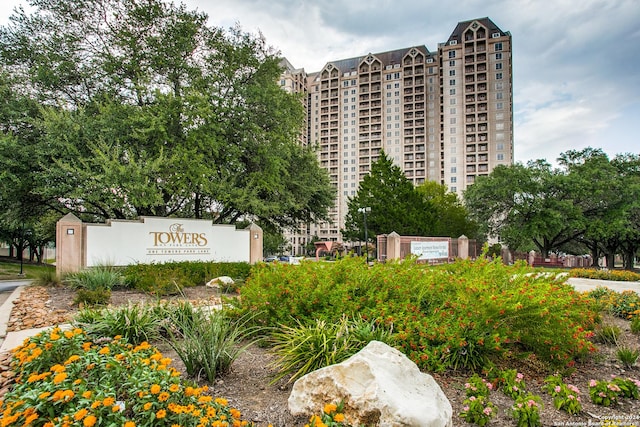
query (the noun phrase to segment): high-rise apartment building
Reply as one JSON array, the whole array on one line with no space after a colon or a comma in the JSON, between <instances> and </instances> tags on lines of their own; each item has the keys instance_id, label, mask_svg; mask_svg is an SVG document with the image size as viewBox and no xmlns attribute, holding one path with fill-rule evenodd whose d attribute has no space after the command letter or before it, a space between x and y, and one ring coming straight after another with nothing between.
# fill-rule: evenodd
<instances>
[{"instance_id":1,"label":"high-rise apartment building","mask_svg":"<svg viewBox=\"0 0 640 427\"><path fill-rule=\"evenodd\" d=\"M459 194L479 176L488 175L496 165L513 163L512 56L510 33L502 31L487 17L458 23L447 41L439 44L437 51L431 52L423 45L328 62L318 73L305 74L289 64L282 81L283 86L306 80L307 102L308 117L306 141L317 145L320 165L328 171L331 182L337 191L336 204L330 212L331 222L305 227L292 240L292 254L303 253L303 243L315 234L322 240L339 240L349 198L356 194L360 180L365 177L383 149L416 186L430 179L445 184L451 191Z\"/></svg>"}]
</instances>

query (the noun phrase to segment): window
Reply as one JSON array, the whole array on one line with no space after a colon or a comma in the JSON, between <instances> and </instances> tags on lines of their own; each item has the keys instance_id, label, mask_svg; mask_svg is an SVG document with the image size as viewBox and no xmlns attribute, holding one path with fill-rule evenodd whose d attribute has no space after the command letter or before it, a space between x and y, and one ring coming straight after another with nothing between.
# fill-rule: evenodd
<instances>
[{"instance_id":1,"label":"window","mask_svg":"<svg viewBox=\"0 0 640 427\"><path fill-rule=\"evenodd\" d=\"M449 82L450 85L453 86L456 84L456 80L455 79L451 79Z\"/></svg>"},{"instance_id":2,"label":"window","mask_svg":"<svg viewBox=\"0 0 640 427\"><path fill-rule=\"evenodd\" d=\"M504 154L500 153L498 153L497 156L497 160L499 161L503 161L504 159Z\"/></svg>"},{"instance_id":3,"label":"window","mask_svg":"<svg viewBox=\"0 0 640 427\"><path fill-rule=\"evenodd\" d=\"M497 94L496 92L496 99L498 100L502 100L503 98L503 94L502 92L498 92Z\"/></svg>"},{"instance_id":4,"label":"window","mask_svg":"<svg viewBox=\"0 0 640 427\"><path fill-rule=\"evenodd\" d=\"M497 60L501 60L502 58L502 53L496 53L495 55L495 59Z\"/></svg>"},{"instance_id":5,"label":"window","mask_svg":"<svg viewBox=\"0 0 640 427\"><path fill-rule=\"evenodd\" d=\"M496 109L498 110L502 110L503 108L503 104L502 102L498 102L497 104L496 102Z\"/></svg>"},{"instance_id":6,"label":"window","mask_svg":"<svg viewBox=\"0 0 640 427\"><path fill-rule=\"evenodd\" d=\"M504 113L496 113L496 120L504 120Z\"/></svg>"},{"instance_id":7,"label":"window","mask_svg":"<svg viewBox=\"0 0 640 427\"><path fill-rule=\"evenodd\" d=\"M496 73L496 80L501 80L503 78L503 74L501 71L500 73Z\"/></svg>"},{"instance_id":8,"label":"window","mask_svg":"<svg viewBox=\"0 0 640 427\"><path fill-rule=\"evenodd\" d=\"M457 181L457 177L453 176L450 178L450 182L452 183L456 183Z\"/></svg>"},{"instance_id":9,"label":"window","mask_svg":"<svg viewBox=\"0 0 640 427\"><path fill-rule=\"evenodd\" d=\"M455 114L457 113L457 109L454 107L452 108L450 108L450 114Z\"/></svg>"},{"instance_id":10,"label":"window","mask_svg":"<svg viewBox=\"0 0 640 427\"><path fill-rule=\"evenodd\" d=\"M450 95L454 95L456 94L456 90L457 89L453 88L451 89L450 90Z\"/></svg>"},{"instance_id":11,"label":"window","mask_svg":"<svg viewBox=\"0 0 640 427\"><path fill-rule=\"evenodd\" d=\"M496 123L496 130L504 130L504 123L502 122L498 123Z\"/></svg>"},{"instance_id":12,"label":"window","mask_svg":"<svg viewBox=\"0 0 640 427\"><path fill-rule=\"evenodd\" d=\"M456 98L451 98L450 101L450 105L456 105L457 102L455 101L457 101Z\"/></svg>"},{"instance_id":13,"label":"window","mask_svg":"<svg viewBox=\"0 0 640 427\"><path fill-rule=\"evenodd\" d=\"M451 188L451 192L455 192L454 193L457 191L457 187L453 186Z\"/></svg>"},{"instance_id":14,"label":"window","mask_svg":"<svg viewBox=\"0 0 640 427\"><path fill-rule=\"evenodd\" d=\"M456 154L457 150L457 147L454 146L450 148L450 153L452 154Z\"/></svg>"},{"instance_id":15,"label":"window","mask_svg":"<svg viewBox=\"0 0 640 427\"><path fill-rule=\"evenodd\" d=\"M494 51L502 51L503 47L501 42L497 43L495 43L494 47Z\"/></svg>"},{"instance_id":16,"label":"window","mask_svg":"<svg viewBox=\"0 0 640 427\"><path fill-rule=\"evenodd\" d=\"M450 128L450 134L455 134L456 132L456 128Z\"/></svg>"},{"instance_id":17,"label":"window","mask_svg":"<svg viewBox=\"0 0 640 427\"><path fill-rule=\"evenodd\" d=\"M456 65L456 61L454 60L450 60L449 62L449 66L454 67Z\"/></svg>"},{"instance_id":18,"label":"window","mask_svg":"<svg viewBox=\"0 0 640 427\"><path fill-rule=\"evenodd\" d=\"M454 117L452 118L450 118L450 124L456 124L456 118Z\"/></svg>"},{"instance_id":19,"label":"window","mask_svg":"<svg viewBox=\"0 0 640 427\"><path fill-rule=\"evenodd\" d=\"M456 56L456 52L454 50L450 50L452 51L449 51L448 56L450 58L455 58Z\"/></svg>"},{"instance_id":20,"label":"window","mask_svg":"<svg viewBox=\"0 0 640 427\"><path fill-rule=\"evenodd\" d=\"M344 96L348 96L349 92L350 91L346 90L344 92Z\"/></svg>"},{"instance_id":21,"label":"window","mask_svg":"<svg viewBox=\"0 0 640 427\"><path fill-rule=\"evenodd\" d=\"M453 69L449 71L449 76L454 76L456 75L456 71L457 70Z\"/></svg>"},{"instance_id":22,"label":"window","mask_svg":"<svg viewBox=\"0 0 640 427\"><path fill-rule=\"evenodd\" d=\"M499 151L503 151L504 149L504 144L500 143L496 145L496 149Z\"/></svg>"},{"instance_id":23,"label":"window","mask_svg":"<svg viewBox=\"0 0 640 427\"><path fill-rule=\"evenodd\" d=\"M451 173L453 174L457 173L457 169L454 165L454 167L451 167Z\"/></svg>"},{"instance_id":24,"label":"window","mask_svg":"<svg viewBox=\"0 0 640 427\"><path fill-rule=\"evenodd\" d=\"M392 84L387 84L386 87L389 91L390 90L392 86L390 85Z\"/></svg>"},{"instance_id":25,"label":"window","mask_svg":"<svg viewBox=\"0 0 640 427\"><path fill-rule=\"evenodd\" d=\"M501 82L497 82L495 85L496 90L503 90L503 83Z\"/></svg>"}]
</instances>

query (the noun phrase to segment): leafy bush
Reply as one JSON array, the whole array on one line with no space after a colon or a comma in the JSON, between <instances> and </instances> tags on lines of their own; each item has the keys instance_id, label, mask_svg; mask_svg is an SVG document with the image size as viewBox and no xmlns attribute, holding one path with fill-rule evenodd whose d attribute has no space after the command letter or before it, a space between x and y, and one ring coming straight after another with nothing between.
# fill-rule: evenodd
<instances>
[{"instance_id":1,"label":"leafy bush","mask_svg":"<svg viewBox=\"0 0 640 427\"><path fill-rule=\"evenodd\" d=\"M574 415L582 411L580 391L575 385L564 383L562 379L559 375L552 375L545 379L543 389L549 393L553 398L554 407L559 410L563 410L572 415Z\"/></svg>"},{"instance_id":2,"label":"leafy bush","mask_svg":"<svg viewBox=\"0 0 640 427\"><path fill-rule=\"evenodd\" d=\"M541 426L540 413L543 407L542 401L539 396L528 393L526 394L522 394L515 398L515 402L512 408L512 412L513 416L516 420L517 427L536 427Z\"/></svg>"},{"instance_id":3,"label":"leafy bush","mask_svg":"<svg viewBox=\"0 0 640 427\"><path fill-rule=\"evenodd\" d=\"M109 302L111 295L111 289L78 289L76 295L73 301L75 305L83 305L90 306L105 305Z\"/></svg>"},{"instance_id":4,"label":"leafy bush","mask_svg":"<svg viewBox=\"0 0 640 427\"><path fill-rule=\"evenodd\" d=\"M185 287L203 285L210 279L221 276L229 276L240 283L249 276L252 268L250 264L242 262L223 262L219 263L207 262L174 262L159 264L138 264L127 266L123 272L134 288L156 295L166 295L177 294Z\"/></svg>"},{"instance_id":5,"label":"leafy bush","mask_svg":"<svg viewBox=\"0 0 640 427\"><path fill-rule=\"evenodd\" d=\"M162 318L158 316L154 308L147 305L131 304L130 305L100 310L84 310L77 315L74 319L74 323L83 328L87 334L96 339L106 337L112 337L118 335L123 337L129 342L133 344L139 344L145 341L150 341L159 337L160 322Z\"/></svg>"},{"instance_id":6,"label":"leafy bush","mask_svg":"<svg viewBox=\"0 0 640 427\"><path fill-rule=\"evenodd\" d=\"M173 327L167 327L168 342L184 363L188 375L198 378L202 376L212 383L216 377L228 371L232 363L243 350L238 343L254 332L251 328L247 328L247 318L233 321L221 310L215 310L205 307L200 308L194 307L188 303L184 303L177 306L175 312L169 312L168 320Z\"/></svg>"},{"instance_id":7,"label":"leafy bush","mask_svg":"<svg viewBox=\"0 0 640 427\"><path fill-rule=\"evenodd\" d=\"M186 427L195 427L202 422L202 418L205 413L211 425L250 425L248 421L242 421L240 412L228 406L226 400L214 398L206 394L207 388L184 382L177 371L170 366L171 361L146 342L134 347L123 339L95 342L80 329L64 331L56 327L31 338L14 351L12 367L19 379L0 401L0 411L2 415L2 425L12 426L35 425L84 425L135 426L180 425Z\"/></svg>"},{"instance_id":8,"label":"leafy bush","mask_svg":"<svg viewBox=\"0 0 640 427\"><path fill-rule=\"evenodd\" d=\"M524 264L505 266L500 262L460 260L452 264L436 268L405 261L374 264L371 268L359 258L346 258L334 263L262 264L255 266L250 277L242 288L239 308L245 313L259 313L256 318L260 325L272 327L283 325L296 328L298 323L311 328L317 318L331 324L339 322L342 315L361 314L364 320L375 320L380 324L393 325L397 346L422 368L438 371L449 368L481 368L493 358L523 351L536 353L540 360L559 365L565 364L596 350L588 340L598 317L594 302L554 276L538 276L526 275L532 270Z\"/></svg>"},{"instance_id":9,"label":"leafy bush","mask_svg":"<svg viewBox=\"0 0 640 427\"><path fill-rule=\"evenodd\" d=\"M570 276L573 277L595 279L602 280L625 281L640 281L640 274L625 270L606 270L592 269L576 268L570 270Z\"/></svg>"},{"instance_id":10,"label":"leafy bush","mask_svg":"<svg viewBox=\"0 0 640 427\"><path fill-rule=\"evenodd\" d=\"M317 369L336 363L342 362L365 347L369 342L374 340L392 344L392 337L391 330L383 325L378 325L373 321L364 321L361 316L353 319L343 316L338 323L330 323L324 320L317 320L310 326L299 323L293 327L284 325L273 333L270 338L273 345L273 350L278 357L274 364L280 370L274 382L290 374L289 382L293 382L298 378Z\"/></svg>"}]
</instances>

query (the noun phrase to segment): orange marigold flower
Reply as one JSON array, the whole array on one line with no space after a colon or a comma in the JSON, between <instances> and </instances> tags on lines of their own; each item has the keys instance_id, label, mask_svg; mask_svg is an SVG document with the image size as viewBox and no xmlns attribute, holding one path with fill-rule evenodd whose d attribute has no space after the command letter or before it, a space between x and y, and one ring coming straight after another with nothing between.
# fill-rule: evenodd
<instances>
[{"instance_id":1,"label":"orange marigold flower","mask_svg":"<svg viewBox=\"0 0 640 427\"><path fill-rule=\"evenodd\" d=\"M90 415L83 419L83 426L86 427L92 427L96 424L97 420L97 419L94 415Z\"/></svg>"},{"instance_id":2,"label":"orange marigold flower","mask_svg":"<svg viewBox=\"0 0 640 427\"><path fill-rule=\"evenodd\" d=\"M45 399L51 395L51 393L47 391L45 392L44 392L39 395L39 399L43 400L44 399Z\"/></svg>"},{"instance_id":3,"label":"orange marigold flower","mask_svg":"<svg viewBox=\"0 0 640 427\"><path fill-rule=\"evenodd\" d=\"M150 387L150 391L152 394L156 394L160 393L161 389L160 385L156 384L154 384Z\"/></svg>"},{"instance_id":4,"label":"orange marigold flower","mask_svg":"<svg viewBox=\"0 0 640 427\"><path fill-rule=\"evenodd\" d=\"M82 397L86 399L89 399L91 397L92 393L92 391L86 391L82 393Z\"/></svg>"},{"instance_id":5,"label":"orange marigold flower","mask_svg":"<svg viewBox=\"0 0 640 427\"><path fill-rule=\"evenodd\" d=\"M150 402L148 402L144 404L143 409L146 411L150 410L152 406L152 403Z\"/></svg>"},{"instance_id":6,"label":"orange marigold flower","mask_svg":"<svg viewBox=\"0 0 640 427\"><path fill-rule=\"evenodd\" d=\"M324 413L329 414L330 414L336 411L337 409L337 405L333 403L329 403L324 405Z\"/></svg>"},{"instance_id":7,"label":"orange marigold flower","mask_svg":"<svg viewBox=\"0 0 640 427\"><path fill-rule=\"evenodd\" d=\"M101 349L100 349L98 353L102 355L104 355L109 354L110 350L108 346L106 346Z\"/></svg>"},{"instance_id":8,"label":"orange marigold flower","mask_svg":"<svg viewBox=\"0 0 640 427\"><path fill-rule=\"evenodd\" d=\"M125 422L123 427L136 427L136 424L132 421L129 421Z\"/></svg>"},{"instance_id":9,"label":"orange marigold flower","mask_svg":"<svg viewBox=\"0 0 640 427\"><path fill-rule=\"evenodd\" d=\"M344 414L340 413L337 413L333 418L334 421L337 422L343 422L345 421L345 417Z\"/></svg>"},{"instance_id":10,"label":"orange marigold flower","mask_svg":"<svg viewBox=\"0 0 640 427\"><path fill-rule=\"evenodd\" d=\"M174 392L174 393L179 391L180 389L180 385L178 384L173 384L169 387L169 391Z\"/></svg>"},{"instance_id":11,"label":"orange marigold flower","mask_svg":"<svg viewBox=\"0 0 640 427\"><path fill-rule=\"evenodd\" d=\"M73 354L75 355L71 355L64 363L66 365L74 362L80 359L80 357L81 356Z\"/></svg>"},{"instance_id":12,"label":"orange marigold flower","mask_svg":"<svg viewBox=\"0 0 640 427\"><path fill-rule=\"evenodd\" d=\"M64 335L67 339L69 339L73 338L74 334L73 331L66 331L65 330Z\"/></svg>"},{"instance_id":13,"label":"orange marigold flower","mask_svg":"<svg viewBox=\"0 0 640 427\"><path fill-rule=\"evenodd\" d=\"M241 418L241 412L238 410L234 408L233 407L230 411L232 417L237 419Z\"/></svg>"},{"instance_id":14,"label":"orange marigold flower","mask_svg":"<svg viewBox=\"0 0 640 427\"><path fill-rule=\"evenodd\" d=\"M87 351L91 349L92 343L90 342L85 342L84 344L83 342L82 349L85 351Z\"/></svg>"},{"instance_id":15,"label":"orange marigold flower","mask_svg":"<svg viewBox=\"0 0 640 427\"><path fill-rule=\"evenodd\" d=\"M50 371L58 373L63 372L64 372L66 368L63 365L57 364L50 368Z\"/></svg>"},{"instance_id":16,"label":"orange marigold flower","mask_svg":"<svg viewBox=\"0 0 640 427\"><path fill-rule=\"evenodd\" d=\"M156 412L156 417L157 419L161 419L165 417L166 415L166 410L162 409L160 409L160 410Z\"/></svg>"},{"instance_id":17,"label":"orange marigold flower","mask_svg":"<svg viewBox=\"0 0 640 427\"><path fill-rule=\"evenodd\" d=\"M67 378L67 374L63 372L58 374L54 377L53 382L56 384L58 384L62 382Z\"/></svg>"},{"instance_id":18,"label":"orange marigold flower","mask_svg":"<svg viewBox=\"0 0 640 427\"><path fill-rule=\"evenodd\" d=\"M227 399L221 398L216 398L215 401L218 404L223 405L221 406L226 406L228 403Z\"/></svg>"},{"instance_id":19,"label":"orange marigold flower","mask_svg":"<svg viewBox=\"0 0 640 427\"><path fill-rule=\"evenodd\" d=\"M74 419L77 421L81 420L87 416L88 414L88 410L84 408L82 408L74 414Z\"/></svg>"},{"instance_id":20,"label":"orange marigold flower","mask_svg":"<svg viewBox=\"0 0 640 427\"><path fill-rule=\"evenodd\" d=\"M169 399L170 395L168 392L161 392L158 396L158 400L161 402L167 401Z\"/></svg>"},{"instance_id":21,"label":"orange marigold flower","mask_svg":"<svg viewBox=\"0 0 640 427\"><path fill-rule=\"evenodd\" d=\"M115 402L115 398L113 397L106 397L103 401L103 405L106 406L110 406L114 404Z\"/></svg>"}]
</instances>

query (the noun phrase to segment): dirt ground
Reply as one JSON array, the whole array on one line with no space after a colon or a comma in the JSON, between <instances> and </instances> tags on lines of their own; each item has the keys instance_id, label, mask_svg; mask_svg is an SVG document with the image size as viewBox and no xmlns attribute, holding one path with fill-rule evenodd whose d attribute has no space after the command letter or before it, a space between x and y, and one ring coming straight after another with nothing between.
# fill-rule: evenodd
<instances>
[{"instance_id":1,"label":"dirt ground","mask_svg":"<svg viewBox=\"0 0 640 427\"><path fill-rule=\"evenodd\" d=\"M276 371L272 364L274 357L267 349L252 345L233 363L231 371L213 384L208 384L214 395L227 398L231 405L243 412L243 418L253 422L258 426L289 427L304 425L307 420L303 418L294 418L288 413L287 402L292 386L284 380L271 384ZM610 379L612 375L640 379L640 370L638 366L626 371L617 361L614 346L598 345L600 352L588 362L580 364L568 382L577 386L581 391L583 412L575 416L556 410L549 395L542 391L543 380L550 373L541 369L540 364L532 360L515 362L511 366L524 374L528 390L543 399L542 426L599 425L605 419L618 421L616 425L640 425L640 401L623 399L615 407L607 408L592 404L588 395L588 384L591 379ZM65 287L47 288L34 288L26 289L12 312L29 312L20 308L25 305L31 306L40 299L45 298L44 307L50 313L64 313L68 317L78 309L73 304L75 292ZM451 402L453 409L453 426L468 426L458 415L463 406L465 382L471 373L447 373L433 375ZM499 409L498 416L490 421L488 426L505 427L517 425L509 412L514 402L499 391L492 391L490 399ZM185 298L192 301L206 301L211 304L219 300L217 291L201 286L185 289L184 296L173 296L166 299ZM154 297L134 291L117 290L112 292L111 305L115 306L134 302L157 301ZM619 342L634 348L640 348L639 337L630 333L629 322L608 316L603 322L619 326L623 332ZM174 359L174 367L183 371L179 358L168 348L160 347L164 354ZM43 315L45 321L56 317Z\"/></svg>"}]
</instances>

